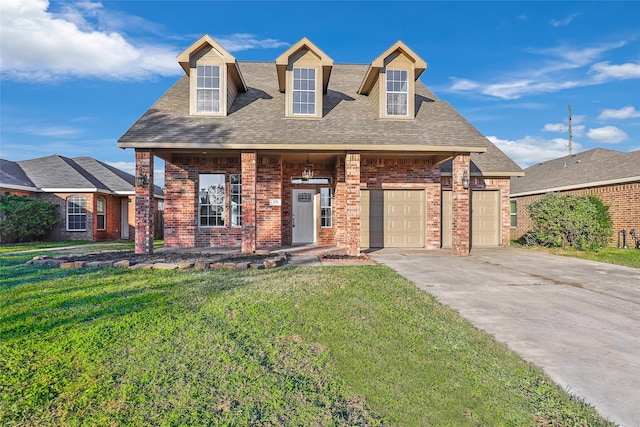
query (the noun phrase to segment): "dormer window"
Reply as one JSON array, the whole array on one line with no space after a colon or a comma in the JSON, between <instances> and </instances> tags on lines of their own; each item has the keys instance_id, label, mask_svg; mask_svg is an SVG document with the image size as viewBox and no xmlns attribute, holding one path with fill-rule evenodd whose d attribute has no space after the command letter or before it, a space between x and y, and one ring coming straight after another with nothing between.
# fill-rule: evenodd
<instances>
[{"instance_id":1,"label":"dormer window","mask_svg":"<svg viewBox=\"0 0 640 427\"><path fill-rule=\"evenodd\" d=\"M293 115L315 115L316 109L316 70L313 68L293 68Z\"/></svg>"},{"instance_id":2,"label":"dormer window","mask_svg":"<svg viewBox=\"0 0 640 427\"><path fill-rule=\"evenodd\" d=\"M178 56L178 61L189 78L189 114L208 116L227 116L237 94L248 90L236 59L208 35L204 35L197 41Z\"/></svg>"},{"instance_id":3,"label":"dormer window","mask_svg":"<svg viewBox=\"0 0 640 427\"><path fill-rule=\"evenodd\" d=\"M358 91L359 94L368 96L380 119L409 120L414 119L416 113L415 98L415 82L426 68L427 64L403 43L398 41L372 62L369 67Z\"/></svg>"},{"instance_id":4,"label":"dormer window","mask_svg":"<svg viewBox=\"0 0 640 427\"><path fill-rule=\"evenodd\" d=\"M388 116L406 116L408 112L408 72L405 70L386 70L387 94L387 103L386 108Z\"/></svg>"},{"instance_id":5,"label":"dormer window","mask_svg":"<svg viewBox=\"0 0 640 427\"><path fill-rule=\"evenodd\" d=\"M197 113L220 113L220 66L204 65L197 65Z\"/></svg>"},{"instance_id":6,"label":"dormer window","mask_svg":"<svg viewBox=\"0 0 640 427\"><path fill-rule=\"evenodd\" d=\"M284 93L285 111L285 117L291 117L309 119L323 118L323 96L327 93L329 80L333 64L333 60L307 39L303 38L291 47L276 59L276 68L280 93Z\"/></svg>"}]
</instances>

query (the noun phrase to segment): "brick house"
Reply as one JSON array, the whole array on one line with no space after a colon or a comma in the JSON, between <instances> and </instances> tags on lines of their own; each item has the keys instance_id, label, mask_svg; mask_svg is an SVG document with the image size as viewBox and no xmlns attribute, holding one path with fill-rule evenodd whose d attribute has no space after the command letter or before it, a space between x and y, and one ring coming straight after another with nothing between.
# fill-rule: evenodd
<instances>
[{"instance_id":1,"label":"brick house","mask_svg":"<svg viewBox=\"0 0 640 427\"><path fill-rule=\"evenodd\" d=\"M598 197L608 206L614 225L614 233L611 237L612 241L620 230L624 229L628 231L633 228L640 231L640 151L624 152L599 148L559 158L525 168L525 176L512 179L511 186L512 238L518 239L531 229L531 220L527 212L527 206L550 192L577 195L593 195Z\"/></svg>"},{"instance_id":2,"label":"brick house","mask_svg":"<svg viewBox=\"0 0 640 427\"><path fill-rule=\"evenodd\" d=\"M51 240L110 240L134 238L134 194L134 176L89 157L77 157L72 159L58 155L49 156L15 162L0 159L0 194L8 193L42 199L58 207L60 220L49 236ZM154 205L157 209L162 202L163 190L155 185L153 192Z\"/></svg>"},{"instance_id":3,"label":"brick house","mask_svg":"<svg viewBox=\"0 0 640 427\"><path fill-rule=\"evenodd\" d=\"M353 255L364 249L381 247L452 248L455 254L468 255L471 245L509 245L509 221L510 177L523 171L445 102L439 99L418 79L428 65L402 42L397 42L367 65L335 64L329 56L305 37L271 62L240 62L206 34L176 58L186 73L118 140L118 147L136 149L136 174L152 178L154 156L165 160L165 247L237 247L248 253L259 249L304 244L336 246ZM136 187L136 228L152 230L151 186ZM151 252L151 238L143 233L136 235L136 252Z\"/></svg>"}]
</instances>

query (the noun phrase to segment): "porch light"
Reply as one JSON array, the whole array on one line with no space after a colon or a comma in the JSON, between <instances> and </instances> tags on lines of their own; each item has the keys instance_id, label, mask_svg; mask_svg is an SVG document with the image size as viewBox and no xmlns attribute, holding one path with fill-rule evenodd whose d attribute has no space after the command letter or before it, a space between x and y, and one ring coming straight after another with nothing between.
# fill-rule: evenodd
<instances>
[{"instance_id":1,"label":"porch light","mask_svg":"<svg viewBox=\"0 0 640 427\"><path fill-rule=\"evenodd\" d=\"M307 162L305 163L305 167L302 173L302 179L303 181L307 181L313 178L313 164L309 162L308 155L307 156Z\"/></svg>"},{"instance_id":2,"label":"porch light","mask_svg":"<svg viewBox=\"0 0 640 427\"><path fill-rule=\"evenodd\" d=\"M469 179L467 171L465 170L461 181L463 188L463 189L468 190L470 185L470 179Z\"/></svg>"},{"instance_id":3,"label":"porch light","mask_svg":"<svg viewBox=\"0 0 640 427\"><path fill-rule=\"evenodd\" d=\"M140 174L136 176L136 185L140 187L146 187L148 183L148 177L142 173L140 173Z\"/></svg>"}]
</instances>

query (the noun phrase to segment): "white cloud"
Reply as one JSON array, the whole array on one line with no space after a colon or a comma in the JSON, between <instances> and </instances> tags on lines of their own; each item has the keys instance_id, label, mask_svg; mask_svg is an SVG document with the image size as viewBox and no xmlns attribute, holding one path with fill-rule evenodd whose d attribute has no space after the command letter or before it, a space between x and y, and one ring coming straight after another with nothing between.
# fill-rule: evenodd
<instances>
[{"instance_id":1,"label":"white cloud","mask_svg":"<svg viewBox=\"0 0 640 427\"><path fill-rule=\"evenodd\" d=\"M170 46L147 44L133 44L125 39L123 35L106 29L97 29L84 18L84 13L89 13L102 6L98 3L82 3L78 6L67 6L65 13L61 15L55 15L48 11L49 3L45 0L3 0L1 4L0 33L3 43L0 59L0 66L3 75L11 78L33 81L77 77L87 77L113 79L117 80L146 78L152 76L166 76L180 74L180 69L175 60L176 50Z\"/></svg>"},{"instance_id":2,"label":"white cloud","mask_svg":"<svg viewBox=\"0 0 640 427\"><path fill-rule=\"evenodd\" d=\"M543 130L549 132L557 132L568 133L568 124L562 123L548 123L544 125ZM581 125L572 125L572 134L577 137L582 136L585 128L585 126ZM580 121L572 119L572 122L578 122Z\"/></svg>"},{"instance_id":3,"label":"white cloud","mask_svg":"<svg viewBox=\"0 0 640 427\"><path fill-rule=\"evenodd\" d=\"M626 106L618 110L612 109L604 109L598 117L598 119L602 120L613 119L619 119L640 118L640 111L635 110L635 106Z\"/></svg>"},{"instance_id":4,"label":"white cloud","mask_svg":"<svg viewBox=\"0 0 640 427\"><path fill-rule=\"evenodd\" d=\"M529 136L516 140L507 140L501 139L495 136L487 136L488 139L504 152L518 164L522 167L527 167L531 165L564 156L569 154L568 149L568 143L567 139L561 138L555 138L550 140L533 136ZM580 143L573 142L573 152L579 151L581 147Z\"/></svg>"},{"instance_id":5,"label":"white cloud","mask_svg":"<svg viewBox=\"0 0 640 427\"><path fill-rule=\"evenodd\" d=\"M640 63L628 63L617 65L610 65L609 61L604 62L599 62L591 66L589 72L594 75L594 79L608 81L608 80L617 79L621 80L635 78L640 78Z\"/></svg>"},{"instance_id":6,"label":"white cloud","mask_svg":"<svg viewBox=\"0 0 640 427\"><path fill-rule=\"evenodd\" d=\"M602 55L612 50L625 46L629 42L623 40L616 42L579 48L564 45L543 49L526 49L525 52L542 57L537 63L528 63L522 66L522 70L504 74L496 77L491 81L477 81L466 78L454 78L453 83L447 90L454 92L472 91L502 99L517 99L527 95L532 95L557 92L566 89L601 84L614 79L626 79L640 77L640 64L630 63L619 65L611 65L607 62L599 62L594 64Z\"/></svg>"},{"instance_id":7,"label":"white cloud","mask_svg":"<svg viewBox=\"0 0 640 427\"><path fill-rule=\"evenodd\" d=\"M568 130L568 126L563 123L548 123L546 124L545 124L543 129L546 131L553 132L567 132Z\"/></svg>"},{"instance_id":8,"label":"white cloud","mask_svg":"<svg viewBox=\"0 0 640 427\"><path fill-rule=\"evenodd\" d=\"M568 16L564 18L559 20L551 19L550 24L555 27L560 27L569 25L579 14L578 13L574 13L574 14Z\"/></svg>"},{"instance_id":9,"label":"white cloud","mask_svg":"<svg viewBox=\"0 0 640 427\"><path fill-rule=\"evenodd\" d=\"M605 126L600 128L593 128L588 131L587 134L588 137L598 142L612 144L619 143L623 141L628 139L628 135L622 130L614 126Z\"/></svg>"},{"instance_id":10,"label":"white cloud","mask_svg":"<svg viewBox=\"0 0 640 427\"><path fill-rule=\"evenodd\" d=\"M226 49L231 52L253 49L258 48L262 49L269 48L279 48L284 46L288 46L288 43L273 39L257 39L255 35L249 34L238 33L225 36L218 36L214 37L216 41Z\"/></svg>"}]
</instances>

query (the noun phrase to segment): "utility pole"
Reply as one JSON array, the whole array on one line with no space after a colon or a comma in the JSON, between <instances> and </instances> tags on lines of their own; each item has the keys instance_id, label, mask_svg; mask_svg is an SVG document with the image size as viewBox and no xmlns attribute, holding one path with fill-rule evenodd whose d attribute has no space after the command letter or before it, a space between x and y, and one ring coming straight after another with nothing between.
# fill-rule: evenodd
<instances>
[{"instance_id":1,"label":"utility pole","mask_svg":"<svg viewBox=\"0 0 640 427\"><path fill-rule=\"evenodd\" d=\"M568 106L569 117L568 115L568 141L569 155L572 155L572 108L570 104Z\"/></svg>"}]
</instances>

